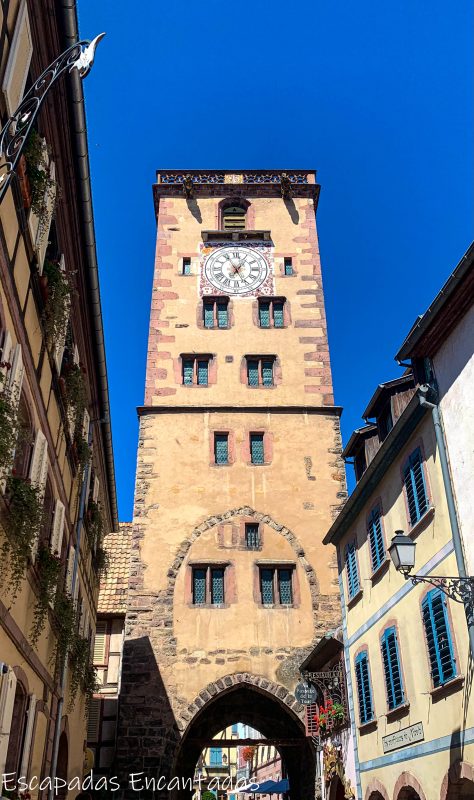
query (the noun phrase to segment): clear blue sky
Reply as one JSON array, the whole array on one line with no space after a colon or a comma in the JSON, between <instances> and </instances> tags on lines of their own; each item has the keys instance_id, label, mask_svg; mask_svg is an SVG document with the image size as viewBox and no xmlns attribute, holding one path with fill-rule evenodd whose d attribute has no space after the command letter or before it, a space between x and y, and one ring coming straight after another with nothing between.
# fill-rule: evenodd
<instances>
[{"instance_id":1,"label":"clear blue sky","mask_svg":"<svg viewBox=\"0 0 474 800\"><path fill-rule=\"evenodd\" d=\"M155 235L151 185L157 168L316 168L322 188L318 217L336 402L345 408L342 420L344 442L361 422L360 415L377 383L401 374L392 357L418 313L424 311L459 260L472 238L472 8L468 0L452 2L411 0L301 0L297 3L257 0L234 3L182 0L126 2L122 0L78 0L81 37L89 38L104 30L108 35L99 45L93 70L85 82L89 138L120 514L122 520L131 519L138 429L135 408L142 403Z\"/></svg>"}]
</instances>

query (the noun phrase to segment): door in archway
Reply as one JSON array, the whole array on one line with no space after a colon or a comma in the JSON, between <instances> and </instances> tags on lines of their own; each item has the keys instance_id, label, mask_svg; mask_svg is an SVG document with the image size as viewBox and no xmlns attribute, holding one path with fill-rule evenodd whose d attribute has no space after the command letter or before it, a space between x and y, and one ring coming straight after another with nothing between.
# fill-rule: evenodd
<instances>
[{"instance_id":1,"label":"door in archway","mask_svg":"<svg viewBox=\"0 0 474 800\"><path fill-rule=\"evenodd\" d=\"M446 800L472 800L474 797L474 781L464 778L454 783L449 782L448 791L446 796Z\"/></svg>"},{"instance_id":2,"label":"door in archway","mask_svg":"<svg viewBox=\"0 0 474 800\"><path fill-rule=\"evenodd\" d=\"M341 780L337 775L332 780L330 785L329 796L329 800L345 800L345 792L344 787Z\"/></svg>"},{"instance_id":3,"label":"door in archway","mask_svg":"<svg viewBox=\"0 0 474 800\"><path fill-rule=\"evenodd\" d=\"M26 721L27 693L21 682L22 681L18 681L16 687L13 710L7 754L5 769L5 773L9 773L16 774L20 767Z\"/></svg>"},{"instance_id":4,"label":"door in archway","mask_svg":"<svg viewBox=\"0 0 474 800\"><path fill-rule=\"evenodd\" d=\"M397 797L397 800L421 800L420 796L416 790L411 787L403 787L400 791Z\"/></svg>"},{"instance_id":5,"label":"door in archway","mask_svg":"<svg viewBox=\"0 0 474 800\"><path fill-rule=\"evenodd\" d=\"M68 741L66 732L63 731L60 736L59 743L56 774L57 778L67 782L68 778ZM67 793L67 786L63 788L61 782L57 795L58 800L65 800Z\"/></svg>"}]
</instances>

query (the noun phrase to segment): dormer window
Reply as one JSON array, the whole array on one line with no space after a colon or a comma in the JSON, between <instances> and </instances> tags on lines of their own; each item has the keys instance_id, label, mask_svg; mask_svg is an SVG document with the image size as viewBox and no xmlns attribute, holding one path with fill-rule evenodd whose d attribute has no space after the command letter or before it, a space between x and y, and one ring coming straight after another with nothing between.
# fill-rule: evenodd
<instances>
[{"instance_id":1,"label":"dormer window","mask_svg":"<svg viewBox=\"0 0 474 800\"><path fill-rule=\"evenodd\" d=\"M385 439L390 432L393 427L393 419L392 415L391 406L389 402L379 415L378 419L379 437L381 442Z\"/></svg>"}]
</instances>

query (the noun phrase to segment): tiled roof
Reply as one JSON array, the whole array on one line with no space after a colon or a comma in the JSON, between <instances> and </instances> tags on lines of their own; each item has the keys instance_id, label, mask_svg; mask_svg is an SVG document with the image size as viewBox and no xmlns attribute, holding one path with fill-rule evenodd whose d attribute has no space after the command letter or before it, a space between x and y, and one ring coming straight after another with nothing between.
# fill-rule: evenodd
<instances>
[{"instance_id":1,"label":"tiled roof","mask_svg":"<svg viewBox=\"0 0 474 800\"><path fill-rule=\"evenodd\" d=\"M120 523L118 532L111 532L104 537L104 547L108 555L109 563L107 573L101 580L97 610L99 614L109 613L126 614L127 593L129 573L130 550L132 527L132 523Z\"/></svg>"}]
</instances>

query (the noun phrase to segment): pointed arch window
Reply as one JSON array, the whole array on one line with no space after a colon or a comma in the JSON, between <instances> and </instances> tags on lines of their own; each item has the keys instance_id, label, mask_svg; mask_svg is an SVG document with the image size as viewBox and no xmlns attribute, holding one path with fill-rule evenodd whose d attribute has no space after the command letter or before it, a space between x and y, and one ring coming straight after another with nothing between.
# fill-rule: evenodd
<instances>
[{"instance_id":1,"label":"pointed arch window","mask_svg":"<svg viewBox=\"0 0 474 800\"><path fill-rule=\"evenodd\" d=\"M243 204L234 203L230 203L222 208L222 228L225 230L244 230L246 227L246 216L247 210Z\"/></svg>"}]
</instances>

